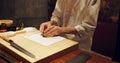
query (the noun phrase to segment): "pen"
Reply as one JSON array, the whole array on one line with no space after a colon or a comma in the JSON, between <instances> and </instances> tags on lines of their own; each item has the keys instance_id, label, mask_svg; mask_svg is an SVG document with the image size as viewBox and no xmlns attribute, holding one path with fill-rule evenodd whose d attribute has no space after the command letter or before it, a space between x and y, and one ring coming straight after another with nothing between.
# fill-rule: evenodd
<instances>
[{"instance_id":1,"label":"pen","mask_svg":"<svg viewBox=\"0 0 120 63\"><path fill-rule=\"evenodd\" d=\"M22 52L27 55L33 58L35 58L35 55L34 55L22 47L17 44L12 40L9 40L11 46Z\"/></svg>"},{"instance_id":2,"label":"pen","mask_svg":"<svg viewBox=\"0 0 120 63\"><path fill-rule=\"evenodd\" d=\"M0 37L9 43L10 43L11 46L20 51L29 56L33 58L35 58L35 55L34 55L22 47L17 44L12 40L7 37L3 36L0 36Z\"/></svg>"}]
</instances>

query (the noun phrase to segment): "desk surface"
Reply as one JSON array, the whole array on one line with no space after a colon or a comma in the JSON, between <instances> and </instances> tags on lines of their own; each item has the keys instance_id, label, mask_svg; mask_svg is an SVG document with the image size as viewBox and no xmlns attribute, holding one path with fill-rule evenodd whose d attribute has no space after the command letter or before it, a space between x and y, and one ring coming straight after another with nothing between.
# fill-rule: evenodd
<instances>
[{"instance_id":1,"label":"desk surface","mask_svg":"<svg viewBox=\"0 0 120 63\"><path fill-rule=\"evenodd\" d=\"M10 45L10 44L2 39L0 39L1 49L2 49L10 53L12 55L17 57L15 58L18 58L22 60L26 60L23 62L27 62L25 61L33 63L36 62L40 62L38 61L42 60L46 61L43 59L49 58L54 58L52 57L54 54L55 59L56 58L63 55L64 54L76 49L78 46L78 42L73 41L66 39L65 39L61 41L56 43L49 46L47 46L47 47L32 41L24 38L23 36L25 35L29 35L34 34L39 32L37 31L33 31L35 32L24 33L17 35L12 38L13 41L14 39L15 43L16 43L23 47L30 52L36 56L36 58L32 58L19 51L11 46ZM48 61L49 59L46 60Z\"/></svg>"}]
</instances>

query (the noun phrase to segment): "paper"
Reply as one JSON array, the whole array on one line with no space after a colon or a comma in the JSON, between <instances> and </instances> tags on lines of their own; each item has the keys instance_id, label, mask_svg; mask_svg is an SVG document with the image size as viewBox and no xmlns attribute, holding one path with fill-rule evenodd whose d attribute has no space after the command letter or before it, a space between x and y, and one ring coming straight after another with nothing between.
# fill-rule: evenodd
<instances>
[{"instance_id":1,"label":"paper","mask_svg":"<svg viewBox=\"0 0 120 63\"><path fill-rule=\"evenodd\" d=\"M23 36L26 38L35 42L39 43L43 45L48 46L57 42L64 40L65 38L59 36L53 37L44 37L40 34L42 33L38 33L36 34L31 35L27 36Z\"/></svg>"}]
</instances>

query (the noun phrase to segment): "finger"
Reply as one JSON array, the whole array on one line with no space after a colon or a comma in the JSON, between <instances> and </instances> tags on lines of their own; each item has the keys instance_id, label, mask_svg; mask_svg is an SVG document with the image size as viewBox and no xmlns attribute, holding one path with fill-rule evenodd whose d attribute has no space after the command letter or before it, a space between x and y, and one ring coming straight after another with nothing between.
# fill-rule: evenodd
<instances>
[{"instance_id":1,"label":"finger","mask_svg":"<svg viewBox=\"0 0 120 63\"><path fill-rule=\"evenodd\" d=\"M40 32L42 32L43 34L45 26L41 24L40 27Z\"/></svg>"},{"instance_id":2,"label":"finger","mask_svg":"<svg viewBox=\"0 0 120 63\"><path fill-rule=\"evenodd\" d=\"M45 37L51 37L55 36L54 33L49 33L51 34L44 34Z\"/></svg>"},{"instance_id":3,"label":"finger","mask_svg":"<svg viewBox=\"0 0 120 63\"><path fill-rule=\"evenodd\" d=\"M55 27L53 26L49 26L48 28L44 30L44 33L47 33Z\"/></svg>"},{"instance_id":4,"label":"finger","mask_svg":"<svg viewBox=\"0 0 120 63\"><path fill-rule=\"evenodd\" d=\"M56 27L52 28L54 29L48 30L50 31L44 34L47 36L56 36L58 34L57 31Z\"/></svg>"}]
</instances>

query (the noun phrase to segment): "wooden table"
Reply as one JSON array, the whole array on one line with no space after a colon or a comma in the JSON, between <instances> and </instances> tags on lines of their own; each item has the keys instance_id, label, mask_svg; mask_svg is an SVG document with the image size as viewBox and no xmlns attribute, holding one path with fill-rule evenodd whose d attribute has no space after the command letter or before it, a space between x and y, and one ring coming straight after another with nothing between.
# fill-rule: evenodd
<instances>
[{"instance_id":1,"label":"wooden table","mask_svg":"<svg viewBox=\"0 0 120 63\"><path fill-rule=\"evenodd\" d=\"M69 53L65 55L58 58L53 58L55 59L49 62L50 63L64 63L68 60L74 57L78 54L81 53L85 53L91 55L91 58L87 61L85 62L88 63L117 63L117 62L109 60L105 58L103 58L99 56L92 53L89 53L78 49L73 51L72 51ZM4 52L4 54L5 54L11 58L13 58L11 59L15 61L15 63L19 63L21 62L17 59L8 54L9 53ZM6 61L0 58L0 63L8 63Z\"/></svg>"}]
</instances>

